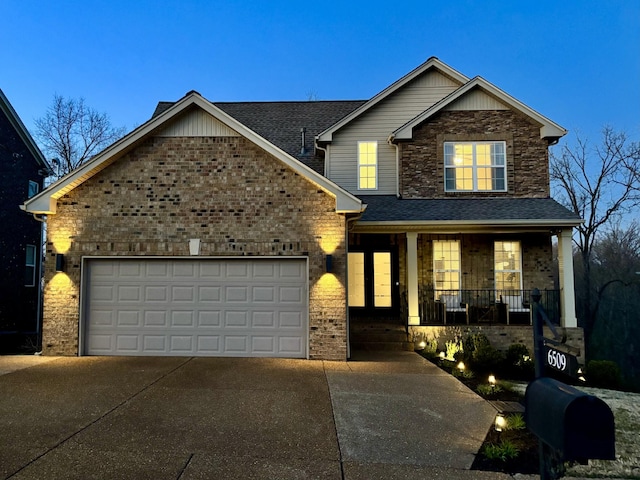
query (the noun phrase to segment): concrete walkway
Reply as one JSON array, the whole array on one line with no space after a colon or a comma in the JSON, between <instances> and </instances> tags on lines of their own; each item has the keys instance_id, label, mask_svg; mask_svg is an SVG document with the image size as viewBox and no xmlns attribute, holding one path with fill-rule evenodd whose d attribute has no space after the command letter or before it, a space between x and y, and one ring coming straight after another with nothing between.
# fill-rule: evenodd
<instances>
[{"instance_id":1,"label":"concrete walkway","mask_svg":"<svg viewBox=\"0 0 640 480\"><path fill-rule=\"evenodd\" d=\"M471 391L416 354L407 351L390 354L356 355L350 363L276 359L105 357L60 358L40 357L0 357L0 479L65 478L90 479L132 478L141 479L315 479L358 480L420 478L466 479L509 479L509 475L468 470L496 412Z\"/></svg>"}]
</instances>

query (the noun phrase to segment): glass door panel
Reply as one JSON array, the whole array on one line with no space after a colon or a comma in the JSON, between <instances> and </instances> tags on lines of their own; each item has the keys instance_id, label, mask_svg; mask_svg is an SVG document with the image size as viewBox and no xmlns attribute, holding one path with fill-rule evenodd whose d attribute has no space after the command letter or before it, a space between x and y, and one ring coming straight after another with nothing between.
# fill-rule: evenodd
<instances>
[{"instance_id":1,"label":"glass door panel","mask_svg":"<svg viewBox=\"0 0 640 480\"><path fill-rule=\"evenodd\" d=\"M374 307L392 307L392 284L391 257L390 252L373 252L374 274Z\"/></svg>"},{"instance_id":2,"label":"glass door panel","mask_svg":"<svg viewBox=\"0 0 640 480\"><path fill-rule=\"evenodd\" d=\"M363 252L348 253L348 305L351 307L365 307L365 256Z\"/></svg>"}]
</instances>

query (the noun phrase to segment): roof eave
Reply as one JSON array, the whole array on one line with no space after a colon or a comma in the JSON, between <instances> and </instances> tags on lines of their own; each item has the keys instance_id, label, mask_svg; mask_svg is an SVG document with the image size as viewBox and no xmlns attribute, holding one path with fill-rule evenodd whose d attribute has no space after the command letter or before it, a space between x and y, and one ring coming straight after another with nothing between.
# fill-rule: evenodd
<instances>
[{"instance_id":1,"label":"roof eave","mask_svg":"<svg viewBox=\"0 0 640 480\"><path fill-rule=\"evenodd\" d=\"M166 110L139 127L101 152L79 168L56 182L35 196L26 201L23 206L26 212L42 214L56 214L56 200L105 168L139 144L142 140L161 128L168 120L195 105L212 115L287 165L313 183L335 197L336 201L336 211L342 213L363 211L362 201L336 184L280 149L205 99L196 92L191 92Z\"/></svg>"}]
</instances>

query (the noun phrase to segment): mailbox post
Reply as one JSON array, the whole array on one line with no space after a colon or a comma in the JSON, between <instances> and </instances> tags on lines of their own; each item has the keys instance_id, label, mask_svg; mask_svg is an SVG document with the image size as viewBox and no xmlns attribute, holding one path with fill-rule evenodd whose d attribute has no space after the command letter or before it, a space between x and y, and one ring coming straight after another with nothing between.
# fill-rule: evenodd
<instances>
[{"instance_id":1,"label":"mailbox post","mask_svg":"<svg viewBox=\"0 0 640 480\"><path fill-rule=\"evenodd\" d=\"M559 336L540 304L541 295L538 289L532 291L532 318L534 338L535 372L536 380L530 383L525 393L525 418L528 429L539 438L540 470L540 480L555 480L564 475L564 461L578 461L583 462L589 459L615 459L615 431L613 414L606 403L594 396L589 395L561 382L548 378L544 378L545 361L548 357L554 360L552 367L560 371L569 370L572 374L577 362L575 357L558 349L547 346L543 335L543 321L547 323L557 341Z\"/></svg>"}]
</instances>

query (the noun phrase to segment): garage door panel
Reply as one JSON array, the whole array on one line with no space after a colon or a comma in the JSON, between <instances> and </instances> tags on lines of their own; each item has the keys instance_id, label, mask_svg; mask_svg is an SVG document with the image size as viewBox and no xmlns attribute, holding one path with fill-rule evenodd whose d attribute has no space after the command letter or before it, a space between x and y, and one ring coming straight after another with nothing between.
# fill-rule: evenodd
<instances>
[{"instance_id":1,"label":"garage door panel","mask_svg":"<svg viewBox=\"0 0 640 480\"><path fill-rule=\"evenodd\" d=\"M249 299L249 287L245 286L226 286L224 289L224 301L228 302L246 303Z\"/></svg>"},{"instance_id":2,"label":"garage door panel","mask_svg":"<svg viewBox=\"0 0 640 480\"><path fill-rule=\"evenodd\" d=\"M131 277L140 279L142 276L142 265L131 262L126 263L120 263L119 265L118 274L120 278Z\"/></svg>"},{"instance_id":3,"label":"garage door panel","mask_svg":"<svg viewBox=\"0 0 640 480\"><path fill-rule=\"evenodd\" d=\"M220 286L201 286L198 290L198 298L199 302L215 302L219 303L222 297L221 294L221 290L222 290Z\"/></svg>"},{"instance_id":4,"label":"garage door panel","mask_svg":"<svg viewBox=\"0 0 640 480\"><path fill-rule=\"evenodd\" d=\"M116 337L116 347L118 351L125 352L134 353L139 351L139 340L138 335L134 334L117 334Z\"/></svg>"},{"instance_id":5,"label":"garage door panel","mask_svg":"<svg viewBox=\"0 0 640 480\"><path fill-rule=\"evenodd\" d=\"M253 311L251 317L251 326L255 328L272 328L276 327L275 320L276 312L272 311Z\"/></svg>"},{"instance_id":6,"label":"garage door panel","mask_svg":"<svg viewBox=\"0 0 640 480\"><path fill-rule=\"evenodd\" d=\"M144 351L151 354L163 354L167 352L166 344L167 340L164 335L143 335L143 339Z\"/></svg>"},{"instance_id":7,"label":"garage door panel","mask_svg":"<svg viewBox=\"0 0 640 480\"><path fill-rule=\"evenodd\" d=\"M182 286L175 286L171 287L171 302L185 302L192 303L196 297L193 285L186 285Z\"/></svg>"},{"instance_id":8,"label":"garage door panel","mask_svg":"<svg viewBox=\"0 0 640 480\"><path fill-rule=\"evenodd\" d=\"M306 261L302 259L132 259L115 258L88 260L84 328L84 353L102 355L185 355L306 357L308 326L308 297L306 291Z\"/></svg>"},{"instance_id":9,"label":"garage door panel","mask_svg":"<svg viewBox=\"0 0 640 480\"><path fill-rule=\"evenodd\" d=\"M194 326L194 313L196 312L190 311L171 311L171 326L181 327L190 326Z\"/></svg>"},{"instance_id":10,"label":"garage door panel","mask_svg":"<svg viewBox=\"0 0 640 480\"><path fill-rule=\"evenodd\" d=\"M303 291L302 287L298 286L291 286L289 287L281 287L279 291L279 301L286 303L294 303L301 304L303 301Z\"/></svg>"},{"instance_id":11,"label":"garage door panel","mask_svg":"<svg viewBox=\"0 0 640 480\"><path fill-rule=\"evenodd\" d=\"M168 311L144 311L144 325L147 327L168 327L167 317L168 319Z\"/></svg>"},{"instance_id":12,"label":"garage door panel","mask_svg":"<svg viewBox=\"0 0 640 480\"><path fill-rule=\"evenodd\" d=\"M128 310L122 310L117 312L117 326L123 326L128 327L132 326L136 327L140 326L140 322L141 312L136 310L132 311Z\"/></svg>"},{"instance_id":13,"label":"garage door panel","mask_svg":"<svg viewBox=\"0 0 640 480\"><path fill-rule=\"evenodd\" d=\"M248 345L248 340L247 336L243 335L226 335L224 338L224 351L233 354L248 354L247 343Z\"/></svg>"},{"instance_id":14,"label":"garage door panel","mask_svg":"<svg viewBox=\"0 0 640 480\"><path fill-rule=\"evenodd\" d=\"M216 335L197 335L197 342L198 352L211 354L216 353L222 353L221 346L220 336Z\"/></svg>"},{"instance_id":15,"label":"garage door panel","mask_svg":"<svg viewBox=\"0 0 640 480\"><path fill-rule=\"evenodd\" d=\"M142 296L141 292L142 288L140 285L120 285L117 289L117 300L120 302L138 302L142 300Z\"/></svg>"},{"instance_id":16,"label":"garage door panel","mask_svg":"<svg viewBox=\"0 0 640 480\"><path fill-rule=\"evenodd\" d=\"M220 320L221 316L221 311L198 311L198 326L203 327L221 327L221 322Z\"/></svg>"},{"instance_id":17,"label":"garage door panel","mask_svg":"<svg viewBox=\"0 0 640 480\"><path fill-rule=\"evenodd\" d=\"M150 286L146 286L144 292L144 297L146 302L166 302L169 297L168 290L169 286L155 285Z\"/></svg>"}]
</instances>

